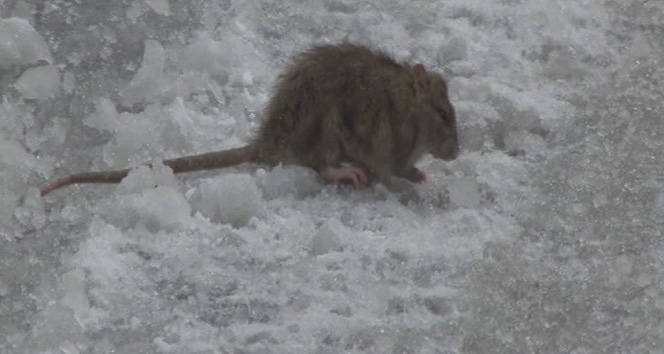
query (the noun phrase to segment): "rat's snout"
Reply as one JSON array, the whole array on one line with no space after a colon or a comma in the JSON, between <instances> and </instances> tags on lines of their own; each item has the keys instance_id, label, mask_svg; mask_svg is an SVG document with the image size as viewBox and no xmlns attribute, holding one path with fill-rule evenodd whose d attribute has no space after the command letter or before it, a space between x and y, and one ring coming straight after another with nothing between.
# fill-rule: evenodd
<instances>
[{"instance_id":1,"label":"rat's snout","mask_svg":"<svg viewBox=\"0 0 664 354\"><path fill-rule=\"evenodd\" d=\"M459 154L459 146L456 139L451 139L444 142L440 148L440 154L441 155L437 156L445 161L451 161L457 159Z\"/></svg>"},{"instance_id":2,"label":"rat's snout","mask_svg":"<svg viewBox=\"0 0 664 354\"><path fill-rule=\"evenodd\" d=\"M459 154L459 152L457 148L451 155L449 159L447 160L453 160L457 159L457 158Z\"/></svg>"},{"instance_id":3,"label":"rat's snout","mask_svg":"<svg viewBox=\"0 0 664 354\"><path fill-rule=\"evenodd\" d=\"M432 155L436 158L441 159L445 161L451 161L457 159L459 154L459 149L458 145L454 142L448 140L445 141L436 148L431 151Z\"/></svg>"}]
</instances>

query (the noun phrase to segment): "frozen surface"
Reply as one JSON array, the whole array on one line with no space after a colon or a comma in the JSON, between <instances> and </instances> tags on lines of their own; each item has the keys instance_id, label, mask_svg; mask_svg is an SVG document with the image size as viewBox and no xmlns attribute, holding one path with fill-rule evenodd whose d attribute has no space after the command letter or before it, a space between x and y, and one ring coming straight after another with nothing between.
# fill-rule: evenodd
<instances>
[{"instance_id":1,"label":"frozen surface","mask_svg":"<svg viewBox=\"0 0 664 354\"><path fill-rule=\"evenodd\" d=\"M436 2L340 0L274 1L49 1L10 1L0 4L0 226L0 353L612 353L660 353L664 347L664 108L661 101L664 96L664 7L660 1L561 0L452 0ZM446 75L459 120L462 152L458 160L447 163L427 157L419 163L429 182L414 186L402 180L361 190L323 185L314 172L297 166L240 166L217 171L174 176L160 159L240 146L257 130L274 81L291 56L313 43L337 42L345 38L382 48L401 60L422 63ZM121 184L70 186L41 199L37 188L67 173L140 165L148 161L155 166L135 168Z\"/></svg>"},{"instance_id":2,"label":"frozen surface","mask_svg":"<svg viewBox=\"0 0 664 354\"><path fill-rule=\"evenodd\" d=\"M40 61L50 62L52 60L49 47L42 36L34 28L27 19L15 17L0 19L0 67L5 68L17 65L25 65L36 64Z\"/></svg>"},{"instance_id":3,"label":"frozen surface","mask_svg":"<svg viewBox=\"0 0 664 354\"><path fill-rule=\"evenodd\" d=\"M481 197L478 183L472 178L465 177L463 178L454 178L450 180L449 187L450 199L453 205L461 207L474 208L480 207Z\"/></svg>"},{"instance_id":4,"label":"frozen surface","mask_svg":"<svg viewBox=\"0 0 664 354\"><path fill-rule=\"evenodd\" d=\"M58 91L60 83L60 76L57 68L51 65L43 66L27 69L17 81L15 86L22 96L26 99L36 99L43 100L54 96Z\"/></svg>"},{"instance_id":5,"label":"frozen surface","mask_svg":"<svg viewBox=\"0 0 664 354\"><path fill-rule=\"evenodd\" d=\"M244 174L227 174L220 177L204 181L202 181L198 188L194 193L192 204L204 215L214 222L230 224L236 227L241 227L246 226L252 217L260 217L264 211L264 201L261 193L251 176Z\"/></svg>"}]
</instances>

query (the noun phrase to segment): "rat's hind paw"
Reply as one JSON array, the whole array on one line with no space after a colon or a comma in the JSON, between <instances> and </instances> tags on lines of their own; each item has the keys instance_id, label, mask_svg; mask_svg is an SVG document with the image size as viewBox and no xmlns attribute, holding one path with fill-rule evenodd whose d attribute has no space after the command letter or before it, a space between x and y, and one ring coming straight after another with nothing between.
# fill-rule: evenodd
<instances>
[{"instance_id":1,"label":"rat's hind paw","mask_svg":"<svg viewBox=\"0 0 664 354\"><path fill-rule=\"evenodd\" d=\"M320 169L319 173L322 179L327 183L341 184L346 183L352 184L357 187L366 185L369 181L367 174L364 170L354 166L332 167L327 167Z\"/></svg>"}]
</instances>

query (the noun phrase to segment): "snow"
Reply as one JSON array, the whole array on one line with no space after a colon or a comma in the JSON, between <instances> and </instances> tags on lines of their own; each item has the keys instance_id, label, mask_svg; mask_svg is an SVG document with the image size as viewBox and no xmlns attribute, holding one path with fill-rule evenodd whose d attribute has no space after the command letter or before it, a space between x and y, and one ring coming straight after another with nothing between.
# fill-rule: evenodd
<instances>
[{"instance_id":1,"label":"snow","mask_svg":"<svg viewBox=\"0 0 664 354\"><path fill-rule=\"evenodd\" d=\"M124 105L131 105L140 101L153 98L163 92L169 84L168 80L164 75L166 56L164 49L157 40L147 40L145 43L143 60L139 69L134 77L125 89L121 93Z\"/></svg>"},{"instance_id":2,"label":"snow","mask_svg":"<svg viewBox=\"0 0 664 354\"><path fill-rule=\"evenodd\" d=\"M146 190L136 195L128 196L120 199L117 204L122 208L122 212L114 215L117 220L115 222L119 225L127 227L134 227L141 225L152 231L173 229L187 224L190 218L191 208L182 195L172 188L159 186L153 189Z\"/></svg>"},{"instance_id":3,"label":"snow","mask_svg":"<svg viewBox=\"0 0 664 354\"><path fill-rule=\"evenodd\" d=\"M99 130L113 132L118 129L118 113L113 102L109 98L103 97L94 102L95 108L93 113L84 118L83 123L91 127Z\"/></svg>"},{"instance_id":4,"label":"snow","mask_svg":"<svg viewBox=\"0 0 664 354\"><path fill-rule=\"evenodd\" d=\"M253 179L250 175L242 174L229 174L216 178L202 181L195 193L193 197L192 204L195 208L214 222L225 223L238 227L246 226L253 217L260 217L264 210L264 201L260 192Z\"/></svg>"},{"instance_id":5,"label":"snow","mask_svg":"<svg viewBox=\"0 0 664 354\"><path fill-rule=\"evenodd\" d=\"M0 353L657 353L664 347L664 132L663 117L664 46L661 41L664 6L658 1L449 0L444 2L316 0L295 3L226 1L173 2L148 0L132 2L14 2L2 7L4 19L0 20L0 326ZM401 179L363 189L324 185L312 170L303 167L246 165L206 172L174 175L161 159L241 146L256 132L275 81L292 56L312 44L337 42L346 39L381 48L400 60L419 62L447 77L458 118L462 152L458 160L447 163L427 156L417 164L429 180L417 186ZM41 198L39 188L68 173L135 167L119 185L70 185Z\"/></svg>"},{"instance_id":6,"label":"snow","mask_svg":"<svg viewBox=\"0 0 664 354\"><path fill-rule=\"evenodd\" d=\"M270 199L290 197L298 199L304 199L315 195L320 191L322 186L316 175L315 171L301 166L287 166L279 165L266 172L263 170L257 173L257 179L261 184L263 192L266 198Z\"/></svg>"},{"instance_id":7,"label":"snow","mask_svg":"<svg viewBox=\"0 0 664 354\"><path fill-rule=\"evenodd\" d=\"M22 65L35 64L41 60L48 62L52 61L51 53L48 45L44 39L25 19L17 18L8 18L0 20L0 67L6 68L15 65Z\"/></svg>"},{"instance_id":8,"label":"snow","mask_svg":"<svg viewBox=\"0 0 664 354\"><path fill-rule=\"evenodd\" d=\"M463 178L454 178L449 182L450 198L453 205L460 207L471 208L475 208L479 206L481 201L481 197L478 182L474 179L465 177Z\"/></svg>"},{"instance_id":9,"label":"snow","mask_svg":"<svg viewBox=\"0 0 664 354\"><path fill-rule=\"evenodd\" d=\"M16 87L25 99L38 99L43 100L51 97L56 94L59 89L60 82L60 76L57 68L51 65L27 69L16 83Z\"/></svg>"},{"instance_id":10,"label":"snow","mask_svg":"<svg viewBox=\"0 0 664 354\"><path fill-rule=\"evenodd\" d=\"M334 229L334 225L326 224L318 230L317 234L313 238L311 242L311 253L317 256L326 254L332 252L336 251L340 251L344 248L337 233Z\"/></svg>"}]
</instances>

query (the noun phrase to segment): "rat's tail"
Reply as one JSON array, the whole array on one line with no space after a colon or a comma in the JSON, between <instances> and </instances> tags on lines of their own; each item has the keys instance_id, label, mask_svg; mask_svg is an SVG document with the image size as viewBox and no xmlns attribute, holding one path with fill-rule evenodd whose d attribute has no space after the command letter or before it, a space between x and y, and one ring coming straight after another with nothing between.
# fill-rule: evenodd
<instances>
[{"instance_id":1,"label":"rat's tail","mask_svg":"<svg viewBox=\"0 0 664 354\"><path fill-rule=\"evenodd\" d=\"M255 147L248 145L243 147L172 159L163 161L163 164L168 166L176 173L215 169L225 167L237 165L245 162L249 162L257 160L257 153ZM92 172L75 174L56 180L55 182L41 190L41 195L43 196L57 189L71 184L86 183L118 183L129 173L131 169L100 172Z\"/></svg>"}]
</instances>

